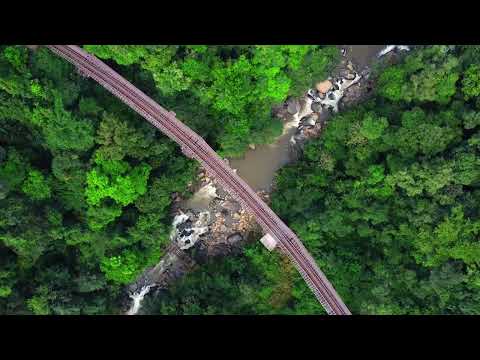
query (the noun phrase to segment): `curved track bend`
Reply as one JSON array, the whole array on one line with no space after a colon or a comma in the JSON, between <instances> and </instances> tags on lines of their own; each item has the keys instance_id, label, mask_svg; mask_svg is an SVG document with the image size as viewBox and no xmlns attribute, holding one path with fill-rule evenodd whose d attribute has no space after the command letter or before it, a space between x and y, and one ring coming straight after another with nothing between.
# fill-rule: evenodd
<instances>
[{"instance_id":1,"label":"curved track bend","mask_svg":"<svg viewBox=\"0 0 480 360\"><path fill-rule=\"evenodd\" d=\"M203 139L176 118L174 113L166 110L104 63L78 46L70 45L46 45L50 50L74 65L84 75L92 78L170 138L180 145L184 154L200 162L210 175L215 177L220 184L248 211L255 215L257 221L264 231L272 235L278 242L280 248L292 261L318 300L330 315L350 315L351 313L326 277L296 235L284 223L259 197L215 152Z\"/></svg>"}]
</instances>

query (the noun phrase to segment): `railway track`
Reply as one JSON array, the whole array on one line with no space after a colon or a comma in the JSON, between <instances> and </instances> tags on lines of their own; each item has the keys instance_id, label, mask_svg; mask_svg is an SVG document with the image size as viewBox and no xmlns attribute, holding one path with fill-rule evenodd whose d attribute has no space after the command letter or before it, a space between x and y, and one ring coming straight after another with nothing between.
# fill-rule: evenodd
<instances>
[{"instance_id":1,"label":"railway track","mask_svg":"<svg viewBox=\"0 0 480 360\"><path fill-rule=\"evenodd\" d=\"M170 138L180 145L184 154L200 162L211 176L215 177L220 184L248 211L255 215L257 221L264 231L271 234L278 242L280 248L292 261L318 300L330 315L350 315L350 312L331 284L298 238L293 232L260 198L215 152L203 139L175 117L175 114L166 110L104 63L78 46L70 45L46 45L50 50L74 65L82 75L92 78Z\"/></svg>"}]
</instances>

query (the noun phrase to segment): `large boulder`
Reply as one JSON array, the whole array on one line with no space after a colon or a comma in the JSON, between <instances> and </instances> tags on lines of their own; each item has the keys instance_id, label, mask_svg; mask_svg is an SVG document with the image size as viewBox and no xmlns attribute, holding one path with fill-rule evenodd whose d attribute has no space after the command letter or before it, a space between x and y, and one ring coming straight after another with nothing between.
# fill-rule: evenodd
<instances>
[{"instance_id":1,"label":"large boulder","mask_svg":"<svg viewBox=\"0 0 480 360\"><path fill-rule=\"evenodd\" d=\"M333 86L332 82L329 80L325 80L325 81L317 83L316 86L317 91L324 94L328 92Z\"/></svg>"},{"instance_id":2,"label":"large boulder","mask_svg":"<svg viewBox=\"0 0 480 360\"><path fill-rule=\"evenodd\" d=\"M287 110L289 114L293 115L299 112L301 107L300 108L300 104L298 100L293 98L291 98L287 100Z\"/></svg>"},{"instance_id":3,"label":"large boulder","mask_svg":"<svg viewBox=\"0 0 480 360\"><path fill-rule=\"evenodd\" d=\"M232 234L227 237L227 242L232 245L233 244L237 243L243 240L243 236L239 233L238 232L233 234Z\"/></svg>"},{"instance_id":4,"label":"large boulder","mask_svg":"<svg viewBox=\"0 0 480 360\"><path fill-rule=\"evenodd\" d=\"M313 126L315 125L317 120L318 120L318 114L314 113L313 113L301 119L301 124L304 126Z\"/></svg>"}]
</instances>

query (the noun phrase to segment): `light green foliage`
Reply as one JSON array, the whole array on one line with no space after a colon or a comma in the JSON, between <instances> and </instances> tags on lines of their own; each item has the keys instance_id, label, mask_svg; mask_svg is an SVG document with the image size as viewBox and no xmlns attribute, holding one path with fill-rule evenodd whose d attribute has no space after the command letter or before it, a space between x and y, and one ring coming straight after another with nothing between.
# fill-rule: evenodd
<instances>
[{"instance_id":1,"label":"light green foliage","mask_svg":"<svg viewBox=\"0 0 480 360\"><path fill-rule=\"evenodd\" d=\"M338 51L335 47L301 46L296 45L276 46L265 46L88 46L84 47L101 58L113 59L120 64L137 64L151 75L153 81L166 102L171 104L180 118L219 144L219 149L222 156L241 156L249 143L264 143L272 140L281 133L281 123L271 117L271 106L283 102L289 94L299 95L316 81L322 80L338 58ZM208 109L208 117L198 117L199 105ZM193 109L184 113L181 109L190 105L191 100L195 101Z\"/></svg>"},{"instance_id":2,"label":"light green foliage","mask_svg":"<svg viewBox=\"0 0 480 360\"><path fill-rule=\"evenodd\" d=\"M225 111L231 114L236 115L240 114L247 104L251 101L251 97L256 95L249 92L253 86L251 74L253 69L251 63L247 60L245 56L241 56L238 60L233 63L226 66L219 63L213 69L211 73L212 79L212 84L204 94L205 98L210 102L217 111Z\"/></svg>"},{"instance_id":3,"label":"light green foliage","mask_svg":"<svg viewBox=\"0 0 480 360\"><path fill-rule=\"evenodd\" d=\"M360 129L360 134L369 140L376 140L382 135L384 130L388 127L388 123L387 118L383 117L376 119L373 115L369 114L363 119L362 125Z\"/></svg>"},{"instance_id":4,"label":"light green foliage","mask_svg":"<svg viewBox=\"0 0 480 360\"><path fill-rule=\"evenodd\" d=\"M26 195L35 200L43 200L47 199L51 197L51 190L47 180L41 172L37 170L30 170L22 186L22 190Z\"/></svg>"},{"instance_id":5,"label":"light green foliage","mask_svg":"<svg viewBox=\"0 0 480 360\"><path fill-rule=\"evenodd\" d=\"M31 93L36 97L41 98L45 98L46 96L46 95L42 86L36 81L32 81L30 87Z\"/></svg>"},{"instance_id":6,"label":"light green foliage","mask_svg":"<svg viewBox=\"0 0 480 360\"><path fill-rule=\"evenodd\" d=\"M432 237L432 229L425 229L420 232L414 244L417 249L415 255L417 261L427 267L434 267L442 264L450 259L461 260L468 266L478 266L480 259L480 245L477 240L480 229L480 221L473 221L466 219L462 207L458 206L451 209L451 215L447 217L434 228Z\"/></svg>"},{"instance_id":7,"label":"light green foliage","mask_svg":"<svg viewBox=\"0 0 480 360\"><path fill-rule=\"evenodd\" d=\"M120 284L126 284L130 283L134 281L139 272L143 268L142 259L139 255L135 253L130 251L125 251L121 255L109 257L103 259L100 266L102 271L104 272L107 279L116 282Z\"/></svg>"},{"instance_id":8,"label":"light green foliage","mask_svg":"<svg viewBox=\"0 0 480 360\"><path fill-rule=\"evenodd\" d=\"M405 86L406 80L406 73L404 69L400 67L396 66L391 66L381 73L378 82L378 93L383 96L393 101L399 101L403 99L403 90Z\"/></svg>"},{"instance_id":9,"label":"light green foliage","mask_svg":"<svg viewBox=\"0 0 480 360\"><path fill-rule=\"evenodd\" d=\"M7 286L0 286L0 297L5 298L9 296L12 292L12 288Z\"/></svg>"},{"instance_id":10,"label":"light green foliage","mask_svg":"<svg viewBox=\"0 0 480 360\"><path fill-rule=\"evenodd\" d=\"M476 111L470 104L454 99L463 99L462 87L454 78L461 78L460 70L466 68L463 58L478 61L469 47L463 56L442 46L419 48L403 61L383 73L378 96L370 102L334 117L320 138L307 143L301 160L281 169L277 177L277 189L272 196L272 207L297 233L354 314L480 314L478 302L480 286L478 234L480 229L478 205L480 198L479 136ZM259 245L247 246L242 255L206 265L177 284L160 299L147 299L145 305L149 312L161 314L324 314L323 310L298 274L290 271L289 264L284 258L270 254ZM274 62L282 59L271 55Z\"/></svg>"},{"instance_id":11,"label":"light green foliage","mask_svg":"<svg viewBox=\"0 0 480 360\"><path fill-rule=\"evenodd\" d=\"M33 314L38 315L47 315L51 314L51 311L46 298L41 296L35 296L27 300L27 304L28 308L32 311Z\"/></svg>"},{"instance_id":12,"label":"light green foliage","mask_svg":"<svg viewBox=\"0 0 480 360\"><path fill-rule=\"evenodd\" d=\"M148 164L142 164L135 166L132 170L130 165L126 161L108 160L103 160L97 155L97 162L98 166L93 169L87 174L85 194L87 202L90 206L87 212L89 225L92 230L100 230L120 216L122 211L122 207L133 203L137 198L145 193L147 189L147 182L151 168ZM116 201L115 205L107 205L102 203L107 197Z\"/></svg>"},{"instance_id":13,"label":"light green foliage","mask_svg":"<svg viewBox=\"0 0 480 360\"><path fill-rule=\"evenodd\" d=\"M457 80L459 79L459 61L449 50L447 46L443 46L437 45L414 51L414 54L409 55L404 63L389 68L380 75L378 85L378 93L383 96L393 101L422 102L431 101L443 104L448 103L455 93Z\"/></svg>"},{"instance_id":14,"label":"light green foliage","mask_svg":"<svg viewBox=\"0 0 480 360\"><path fill-rule=\"evenodd\" d=\"M89 228L95 231L103 230L106 226L114 221L122 214L122 210L121 206L117 204L113 205L105 205L101 204L103 205L93 207L89 207L86 214Z\"/></svg>"},{"instance_id":15,"label":"light green foliage","mask_svg":"<svg viewBox=\"0 0 480 360\"><path fill-rule=\"evenodd\" d=\"M101 268L102 261L120 253L128 270L133 263L137 274L158 261L167 245L170 219L168 212L172 191L183 193L195 174L196 166L182 155L173 144L152 127L91 81L79 77L72 66L43 47L32 53L24 47L1 47L0 52L0 269L0 314L102 314L118 312L119 282L106 277ZM166 201L155 206L148 180L154 170L153 180L162 181L160 194ZM148 50L153 65L161 67L153 58L164 51L166 57L170 47ZM141 88L150 88L150 83L143 78ZM116 272L119 278L126 273L119 267ZM151 204L140 211L142 202Z\"/></svg>"},{"instance_id":16,"label":"light green foliage","mask_svg":"<svg viewBox=\"0 0 480 360\"><path fill-rule=\"evenodd\" d=\"M172 60L176 50L173 46L166 47L158 48L145 61L143 68L152 72L155 83L157 87L163 94L168 95L174 94L174 93L188 89L191 81L183 72L181 68L176 61Z\"/></svg>"},{"instance_id":17,"label":"light green foliage","mask_svg":"<svg viewBox=\"0 0 480 360\"><path fill-rule=\"evenodd\" d=\"M115 60L118 64L125 65L130 65L135 63L146 56L148 49L152 46L132 45L84 45L85 50L105 59L111 59Z\"/></svg>"},{"instance_id":18,"label":"light green foliage","mask_svg":"<svg viewBox=\"0 0 480 360\"><path fill-rule=\"evenodd\" d=\"M93 169L87 174L87 186L85 191L87 202L91 205L99 205L102 200L108 197L114 200L121 205L125 206L135 201L138 197L146 192L147 182L151 168L148 164L140 164L132 169L128 162L112 160L99 160L97 155L97 162L100 166Z\"/></svg>"}]
</instances>

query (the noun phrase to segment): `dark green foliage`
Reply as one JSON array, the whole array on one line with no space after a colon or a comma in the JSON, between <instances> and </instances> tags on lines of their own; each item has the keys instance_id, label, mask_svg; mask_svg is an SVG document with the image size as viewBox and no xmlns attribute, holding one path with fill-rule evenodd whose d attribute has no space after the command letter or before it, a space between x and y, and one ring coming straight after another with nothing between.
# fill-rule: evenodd
<instances>
[{"instance_id":1,"label":"dark green foliage","mask_svg":"<svg viewBox=\"0 0 480 360\"><path fill-rule=\"evenodd\" d=\"M333 118L322 138L307 144L304 158L298 163L281 170L278 177L278 188L273 197L273 207L298 233L350 308L355 313L386 314L479 314L480 308L476 299L480 294L478 265L480 260L478 241L480 223L478 203L480 192L480 165L478 147L472 145L472 140L478 137L476 112L465 103L452 103L450 107L421 105L426 99L443 104L465 89L450 82L449 68L460 61L452 54L448 55L439 47L421 49L406 58L405 62L386 69L380 76L380 95L396 101L406 100L398 104L386 103L380 99ZM296 313L301 313L305 302L316 303L312 295L295 300L290 305ZM414 91L398 83L410 77L409 86L414 85ZM293 293L307 291L304 284L299 283ZM430 87L438 89L429 95Z\"/></svg>"},{"instance_id":2,"label":"dark green foliage","mask_svg":"<svg viewBox=\"0 0 480 360\"><path fill-rule=\"evenodd\" d=\"M321 137L307 144L299 161L280 170L277 179L277 188L272 197L272 207L295 230L354 314L480 314L479 298L480 294L480 209L480 140L478 108L471 98L477 96L472 62L479 63L478 47L463 47L453 50L449 47L434 46L417 49L402 62L387 68L379 76L378 96L368 103L334 117ZM258 245L247 247L241 256L208 265L188 277L158 299L148 301L147 311L166 314L324 314L323 310L302 280L283 257L273 256Z\"/></svg>"},{"instance_id":3,"label":"dark green foliage","mask_svg":"<svg viewBox=\"0 0 480 360\"><path fill-rule=\"evenodd\" d=\"M42 48L33 53L22 47L0 47L0 56L0 313L69 314L96 314L117 312L120 286L135 279L144 268L158 261L168 240L170 218L167 216L172 192L184 192L195 173L195 166L182 155L170 141L118 102L92 82L79 79L71 65ZM152 191L155 195L150 201L164 197L164 202L148 208L139 204L149 201ZM121 269L115 268L113 259L123 259Z\"/></svg>"},{"instance_id":4,"label":"dark green foliage","mask_svg":"<svg viewBox=\"0 0 480 360\"><path fill-rule=\"evenodd\" d=\"M468 101L469 98L476 97L480 95L480 65L476 64L471 64L467 69L464 74L462 82L462 90L465 95L465 97Z\"/></svg>"},{"instance_id":5,"label":"dark green foliage","mask_svg":"<svg viewBox=\"0 0 480 360\"><path fill-rule=\"evenodd\" d=\"M183 194L195 177L198 166L186 158L173 143L93 81L82 79L71 65L42 46L33 52L22 46L0 46L0 313L69 314L116 313L121 286L133 281L145 268L158 262L168 244L171 218L169 213L173 193ZM159 46L126 45L93 46L84 47L119 68L121 73L186 122L226 155L241 155L248 144L267 142L280 133L282 124L271 116L271 105L283 102L287 95L304 80L300 72L307 65L323 76L334 59L334 49L315 46Z\"/></svg>"},{"instance_id":6,"label":"dark green foliage","mask_svg":"<svg viewBox=\"0 0 480 360\"><path fill-rule=\"evenodd\" d=\"M220 153L225 156L241 156L246 149L249 143L267 143L281 133L281 124L271 116L272 105L282 103L290 93L298 95L312 85L314 80L322 79L337 59L339 53L335 47L304 46L150 46L105 46L85 45L86 49L104 59L111 59L121 65L137 65L142 69L150 73L156 87L160 92L164 103L175 111L179 117L209 140L213 140L212 146L218 145ZM198 116L200 112L208 112L208 117Z\"/></svg>"},{"instance_id":7,"label":"dark green foliage","mask_svg":"<svg viewBox=\"0 0 480 360\"><path fill-rule=\"evenodd\" d=\"M151 314L193 315L198 314L206 315L225 314L253 314L264 313L268 314L285 313L285 306L289 298L289 294L296 278L296 273L289 264L276 255L270 253L259 244L254 244L247 247L244 254L221 260L214 260L203 266L195 272L185 277L157 299L151 298L145 299L144 312ZM285 266L281 270L278 266L279 261Z\"/></svg>"},{"instance_id":8,"label":"dark green foliage","mask_svg":"<svg viewBox=\"0 0 480 360\"><path fill-rule=\"evenodd\" d=\"M26 174L26 166L25 161L15 148L8 148L7 156L6 160L0 165L0 178L7 189L14 189L20 185L24 181Z\"/></svg>"},{"instance_id":9,"label":"dark green foliage","mask_svg":"<svg viewBox=\"0 0 480 360\"><path fill-rule=\"evenodd\" d=\"M479 48L472 46L420 46L398 63L379 73L377 93L374 99L332 119L322 137L307 144L302 159L279 172L271 206L298 234L354 314L479 314L480 278L479 216L480 184ZM183 156L174 144L94 83L81 79L69 64L42 48L33 54L22 47L4 46L0 50L0 313L35 314L97 314L118 312L118 302L122 287L159 260L168 242L172 193L184 193L195 176L197 165ZM111 46L86 46L87 50L111 62L119 71L206 138L222 155L240 156L248 144L267 142L279 134L282 125L271 117L271 106L299 93L325 77L338 55L334 47L306 46ZM146 300L146 312L169 314L319 314L325 313L287 259L256 244L247 246L241 255L210 263L183 279L160 298Z\"/></svg>"}]
</instances>

